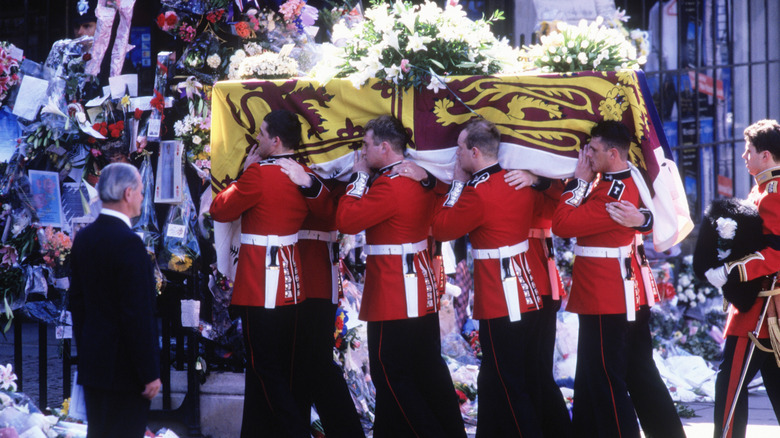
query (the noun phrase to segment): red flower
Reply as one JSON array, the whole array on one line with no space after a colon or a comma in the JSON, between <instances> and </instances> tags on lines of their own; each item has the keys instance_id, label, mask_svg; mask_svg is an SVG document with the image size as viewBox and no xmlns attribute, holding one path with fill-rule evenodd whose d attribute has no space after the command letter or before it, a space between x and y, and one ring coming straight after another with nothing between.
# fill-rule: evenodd
<instances>
[{"instance_id":1,"label":"red flower","mask_svg":"<svg viewBox=\"0 0 780 438\"><path fill-rule=\"evenodd\" d=\"M165 13L165 24L169 26L174 26L178 21L178 16L172 11L170 11Z\"/></svg>"},{"instance_id":2,"label":"red flower","mask_svg":"<svg viewBox=\"0 0 780 438\"><path fill-rule=\"evenodd\" d=\"M140 108L136 108L134 112L134 116L133 116L135 120L140 120L141 117L143 112Z\"/></svg>"},{"instance_id":3,"label":"red flower","mask_svg":"<svg viewBox=\"0 0 780 438\"><path fill-rule=\"evenodd\" d=\"M87 62L88 61L92 59L91 53L87 52L82 57L83 61Z\"/></svg>"},{"instance_id":4,"label":"red flower","mask_svg":"<svg viewBox=\"0 0 780 438\"><path fill-rule=\"evenodd\" d=\"M158 27L162 29L165 25L165 15L161 13L162 14L159 14L156 20L157 22Z\"/></svg>"},{"instance_id":5,"label":"red flower","mask_svg":"<svg viewBox=\"0 0 780 438\"><path fill-rule=\"evenodd\" d=\"M159 91L155 90L154 91L154 96L150 102L150 105L161 113L163 112L165 103L162 95Z\"/></svg>"},{"instance_id":6,"label":"red flower","mask_svg":"<svg viewBox=\"0 0 780 438\"><path fill-rule=\"evenodd\" d=\"M108 135L108 131L105 127L101 127L99 131L102 136L106 137Z\"/></svg>"},{"instance_id":7,"label":"red flower","mask_svg":"<svg viewBox=\"0 0 780 438\"><path fill-rule=\"evenodd\" d=\"M240 37L245 39L250 37L250 32L248 23L242 21L235 24L235 28L236 34Z\"/></svg>"}]
</instances>

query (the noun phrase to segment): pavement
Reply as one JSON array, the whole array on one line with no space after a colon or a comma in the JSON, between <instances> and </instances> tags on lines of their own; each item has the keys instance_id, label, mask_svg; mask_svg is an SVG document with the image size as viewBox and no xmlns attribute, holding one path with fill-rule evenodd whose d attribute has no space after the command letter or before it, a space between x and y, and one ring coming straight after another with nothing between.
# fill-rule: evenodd
<instances>
[{"instance_id":1,"label":"pavement","mask_svg":"<svg viewBox=\"0 0 780 438\"><path fill-rule=\"evenodd\" d=\"M38 324L24 323L22 333L23 359L22 376L22 391L31 398L36 405L40 407L38 368ZM762 389L749 393L749 404L750 408L747 434L748 438L780 437L780 427L765 391ZM55 338L54 327L48 327L47 351L48 367L48 378L46 383L48 407L59 407L64 399L63 394L61 355L61 341ZM687 403L697 416L682 419L687 438L712 438L713 430L713 403ZM0 336L0 364L14 363L13 345L14 341L13 327L4 336ZM156 431L163 427L168 427L182 438L187 438L186 430L180 423L160 421L150 424L150 430Z\"/></svg>"}]
</instances>

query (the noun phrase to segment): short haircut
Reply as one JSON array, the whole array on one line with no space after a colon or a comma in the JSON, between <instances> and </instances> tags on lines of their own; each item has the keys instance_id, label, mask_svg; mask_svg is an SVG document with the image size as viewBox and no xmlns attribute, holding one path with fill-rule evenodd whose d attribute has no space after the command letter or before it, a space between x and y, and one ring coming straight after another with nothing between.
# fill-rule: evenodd
<instances>
[{"instance_id":1,"label":"short haircut","mask_svg":"<svg viewBox=\"0 0 780 438\"><path fill-rule=\"evenodd\" d=\"M609 121L603 121L597 123L591 130L591 138L598 137L611 148L616 148L620 152L622 157L627 159L631 141L632 135L627 127L622 122L607 120Z\"/></svg>"},{"instance_id":2,"label":"short haircut","mask_svg":"<svg viewBox=\"0 0 780 438\"><path fill-rule=\"evenodd\" d=\"M495 124L487 120L480 118L475 118L468 122L464 129L467 133L466 138L466 147L469 149L476 147L485 155L493 158L497 158L500 141L500 133Z\"/></svg>"},{"instance_id":3,"label":"short haircut","mask_svg":"<svg viewBox=\"0 0 780 438\"><path fill-rule=\"evenodd\" d=\"M776 120L763 119L747 127L744 131L745 139L754 145L755 149L759 152L768 151L776 162L780 161L780 125Z\"/></svg>"},{"instance_id":4,"label":"short haircut","mask_svg":"<svg viewBox=\"0 0 780 438\"><path fill-rule=\"evenodd\" d=\"M103 203L114 203L123 200L125 190L128 188L136 189L140 184L138 180L139 171L133 165L125 163L112 163L102 169L97 186L98 193L100 198Z\"/></svg>"},{"instance_id":5,"label":"short haircut","mask_svg":"<svg viewBox=\"0 0 780 438\"><path fill-rule=\"evenodd\" d=\"M283 145L288 149L295 149L300 146L302 139L302 126L298 116L289 111L282 109L278 109L272 111L265 116L264 120L267 125L267 132L270 138L279 137Z\"/></svg>"},{"instance_id":6,"label":"short haircut","mask_svg":"<svg viewBox=\"0 0 780 438\"><path fill-rule=\"evenodd\" d=\"M365 126L365 132L372 131L375 143L380 143L384 141L388 142L391 146L392 150L402 155L404 154L406 145L408 140L406 131L402 123L395 117L388 115L384 115L370 121Z\"/></svg>"}]
</instances>

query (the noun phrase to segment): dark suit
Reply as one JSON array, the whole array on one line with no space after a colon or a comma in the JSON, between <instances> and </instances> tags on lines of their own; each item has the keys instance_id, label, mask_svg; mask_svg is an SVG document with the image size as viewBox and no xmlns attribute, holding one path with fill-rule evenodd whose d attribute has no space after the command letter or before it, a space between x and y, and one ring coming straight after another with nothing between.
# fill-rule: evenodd
<instances>
[{"instance_id":1,"label":"dark suit","mask_svg":"<svg viewBox=\"0 0 780 438\"><path fill-rule=\"evenodd\" d=\"M141 396L146 384L160 378L158 329L155 317L155 289L151 261L141 240L121 219L101 213L96 221L85 228L76 235L71 254L72 274L70 292L70 304L74 325L74 334L79 356L78 383L84 386L90 437L141 437L145 430L150 401Z\"/></svg>"}]
</instances>

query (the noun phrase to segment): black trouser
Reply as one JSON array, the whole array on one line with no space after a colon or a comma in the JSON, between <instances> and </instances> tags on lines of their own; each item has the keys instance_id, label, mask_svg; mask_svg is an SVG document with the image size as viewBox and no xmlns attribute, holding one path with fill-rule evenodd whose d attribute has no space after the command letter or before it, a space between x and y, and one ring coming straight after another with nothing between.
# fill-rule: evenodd
<instances>
[{"instance_id":1,"label":"black trouser","mask_svg":"<svg viewBox=\"0 0 780 438\"><path fill-rule=\"evenodd\" d=\"M376 389L376 415L373 434L374 438L434 437L451 438L466 437L465 430L456 395L449 371L441 355L438 313L420 317L402 320L367 322L367 332L371 377Z\"/></svg>"},{"instance_id":2,"label":"black trouser","mask_svg":"<svg viewBox=\"0 0 780 438\"><path fill-rule=\"evenodd\" d=\"M267 309L260 307L241 307L240 312L247 359L245 393L241 437L254 438L263 436L276 437L293 437L310 438L310 425L300 414L291 389L291 382L298 377L293 370L294 359L293 354L296 338L296 328L299 305L293 305Z\"/></svg>"},{"instance_id":3,"label":"black trouser","mask_svg":"<svg viewBox=\"0 0 780 438\"><path fill-rule=\"evenodd\" d=\"M714 438L720 438L728 416L751 343L748 337L727 336L724 351L724 357L717 374L714 411ZM741 389L731 424L729 438L745 438L748 418L748 401L747 386L759 371L771 402L777 419L780 419L780 369L777 365L773 354L764 352L755 347L753 355ZM762 345L770 347L768 339L762 339Z\"/></svg>"},{"instance_id":4,"label":"black trouser","mask_svg":"<svg viewBox=\"0 0 780 438\"><path fill-rule=\"evenodd\" d=\"M84 386L85 403L87 414L87 438L142 438L146 430L150 401L141 396L142 388L137 393L114 391Z\"/></svg>"},{"instance_id":5,"label":"black trouser","mask_svg":"<svg viewBox=\"0 0 780 438\"><path fill-rule=\"evenodd\" d=\"M531 382L536 382L536 342L533 338L539 318L539 311L523 313L520 321L510 322L508 317L479 320L479 335L483 356L478 377L478 419L476 436L481 438L504 437L518 437L529 438L543 436L530 390Z\"/></svg>"},{"instance_id":6,"label":"black trouser","mask_svg":"<svg viewBox=\"0 0 780 438\"><path fill-rule=\"evenodd\" d=\"M644 305L636 314L636 321L628 322L625 314L603 315L579 315L578 357L575 381L573 424L577 436L588 437L639 437L638 415L647 436L667 438L685 436L680 419L652 358L652 344L649 328L650 309Z\"/></svg>"},{"instance_id":7,"label":"black trouser","mask_svg":"<svg viewBox=\"0 0 780 438\"><path fill-rule=\"evenodd\" d=\"M326 299L313 299L309 298L300 305L300 314L298 320L298 349L296 353L297 377L294 382L294 392L299 402L301 413L304 419L310 418L311 404L315 405L327 437L361 437L365 436L341 367L334 360L334 334L337 305Z\"/></svg>"},{"instance_id":8,"label":"black trouser","mask_svg":"<svg viewBox=\"0 0 780 438\"><path fill-rule=\"evenodd\" d=\"M539 310L539 320L537 324L537 329L533 337L535 344L534 362L536 379L530 383L529 387L536 406L542 431L545 437L572 437L573 431L569 413L559 387L555 381L553 372L555 341L557 325L557 313L561 305L560 300L553 300L551 296L542 296L543 308Z\"/></svg>"}]
</instances>

